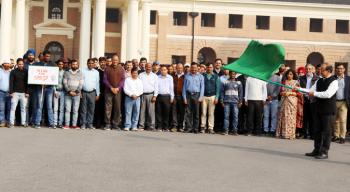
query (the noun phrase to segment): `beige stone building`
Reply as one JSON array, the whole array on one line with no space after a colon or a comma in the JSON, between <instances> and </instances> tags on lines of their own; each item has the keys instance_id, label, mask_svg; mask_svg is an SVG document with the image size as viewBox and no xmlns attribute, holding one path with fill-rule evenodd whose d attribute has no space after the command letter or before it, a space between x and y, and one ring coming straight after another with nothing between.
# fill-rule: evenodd
<instances>
[{"instance_id":1,"label":"beige stone building","mask_svg":"<svg viewBox=\"0 0 350 192\"><path fill-rule=\"evenodd\" d=\"M350 37L349 33L350 5L350 0L274 0L268 1L258 0L92 0L1 0L0 59L21 57L27 48L35 48L38 52L48 48L53 54L55 59L60 57L79 58L84 64L88 57L96 57L117 53L123 61L144 56L152 60L158 60L162 63L166 64L178 61L191 62L192 56L196 61L205 62L211 62L216 58L222 58L225 64L236 59L240 56L250 40L255 39L265 43L279 43L284 45L286 49L286 63L292 67L301 66L307 63L317 64L326 61L333 64L340 63L348 63L350 59Z\"/></svg>"}]
</instances>

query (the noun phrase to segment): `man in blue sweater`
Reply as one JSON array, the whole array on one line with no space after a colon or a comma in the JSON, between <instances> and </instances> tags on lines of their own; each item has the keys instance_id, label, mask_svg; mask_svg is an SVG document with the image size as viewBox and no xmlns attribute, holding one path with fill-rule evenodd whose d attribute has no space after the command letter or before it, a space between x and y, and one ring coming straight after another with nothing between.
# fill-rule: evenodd
<instances>
[{"instance_id":1,"label":"man in blue sweater","mask_svg":"<svg viewBox=\"0 0 350 192\"><path fill-rule=\"evenodd\" d=\"M236 81L236 73L231 71L229 74L229 79L223 82L222 86L221 95L221 102L224 108L224 118L223 135L228 135L230 122L233 124L232 125L232 134L234 135L238 135L237 133L238 121L238 109L242 103L243 95L243 89L242 85L240 81ZM232 114L232 120L230 121L230 117Z\"/></svg>"}]
</instances>

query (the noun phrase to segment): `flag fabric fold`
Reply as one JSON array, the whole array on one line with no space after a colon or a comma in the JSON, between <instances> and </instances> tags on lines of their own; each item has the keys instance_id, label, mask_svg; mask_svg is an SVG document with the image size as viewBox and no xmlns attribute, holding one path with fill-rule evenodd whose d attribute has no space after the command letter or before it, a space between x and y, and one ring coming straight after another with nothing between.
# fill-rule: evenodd
<instances>
[{"instance_id":1,"label":"flag fabric fold","mask_svg":"<svg viewBox=\"0 0 350 192\"><path fill-rule=\"evenodd\" d=\"M236 72L242 74L259 79L264 81L282 86L285 86L279 83L270 81L271 76L274 74L285 61L285 50L283 46L279 44L267 44L265 45L257 41L252 40L246 49L243 53L240 58L232 63L223 66L223 69Z\"/></svg>"}]
</instances>

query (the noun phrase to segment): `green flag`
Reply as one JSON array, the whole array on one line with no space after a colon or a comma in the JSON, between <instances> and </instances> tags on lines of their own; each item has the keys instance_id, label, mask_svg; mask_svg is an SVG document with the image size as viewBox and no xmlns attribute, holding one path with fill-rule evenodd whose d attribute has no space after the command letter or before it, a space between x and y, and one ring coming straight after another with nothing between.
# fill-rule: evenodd
<instances>
[{"instance_id":1,"label":"green flag","mask_svg":"<svg viewBox=\"0 0 350 192\"><path fill-rule=\"evenodd\" d=\"M269 81L270 78L273 74L280 66L280 65L284 63L285 59L285 50L283 46L278 44L268 44L264 45L257 41L252 40L244 52L238 60L223 67L223 69L232 71L252 77L265 81L272 83L274 83ZM280 85L282 84L277 83Z\"/></svg>"}]
</instances>

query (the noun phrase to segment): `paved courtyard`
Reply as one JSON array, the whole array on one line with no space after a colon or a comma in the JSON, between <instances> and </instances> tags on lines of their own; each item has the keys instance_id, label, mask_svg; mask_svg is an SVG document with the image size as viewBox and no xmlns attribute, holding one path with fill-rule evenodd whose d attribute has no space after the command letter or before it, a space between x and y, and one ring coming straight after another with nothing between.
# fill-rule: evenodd
<instances>
[{"instance_id":1,"label":"paved courtyard","mask_svg":"<svg viewBox=\"0 0 350 192\"><path fill-rule=\"evenodd\" d=\"M300 192L321 191L327 192L350 191L350 144L341 145L332 143L329 160L316 160L302 155L312 150L312 140L285 140L263 137L204 135L173 133L143 132L127 132L92 130L53 130L44 128L37 130L30 128L14 128L12 129L0 129L0 192L101 192L118 191L137 192L141 191L150 192L197 192L266 191Z\"/></svg>"}]
</instances>

